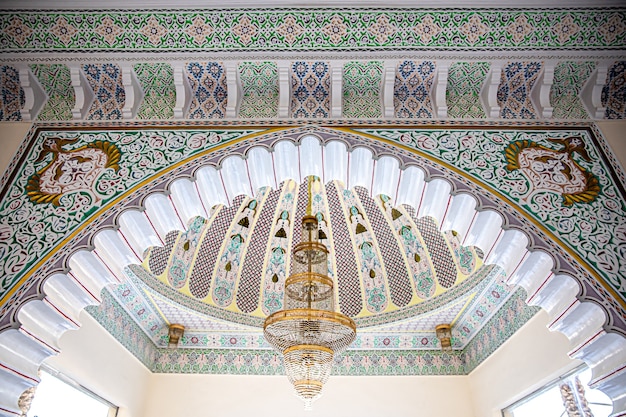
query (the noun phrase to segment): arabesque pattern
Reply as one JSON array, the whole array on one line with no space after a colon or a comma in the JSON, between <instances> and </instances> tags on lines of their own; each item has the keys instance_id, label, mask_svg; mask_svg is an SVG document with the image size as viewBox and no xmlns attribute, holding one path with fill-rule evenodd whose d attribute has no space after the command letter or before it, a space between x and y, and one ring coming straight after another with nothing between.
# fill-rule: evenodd
<instances>
[{"instance_id":1,"label":"arabesque pattern","mask_svg":"<svg viewBox=\"0 0 626 417\"><path fill-rule=\"evenodd\" d=\"M626 61L621 61L616 63L611 67L607 76L607 82L602 91L602 103L606 108L605 118L610 119L622 119L626 118Z\"/></svg>"},{"instance_id":2,"label":"arabesque pattern","mask_svg":"<svg viewBox=\"0 0 626 417\"><path fill-rule=\"evenodd\" d=\"M169 63L141 63L134 65L133 69L138 78L144 94L144 99L137 113L137 119L169 119L173 118L173 110L176 100L176 93L173 81L173 70Z\"/></svg>"},{"instance_id":3,"label":"arabesque pattern","mask_svg":"<svg viewBox=\"0 0 626 417\"><path fill-rule=\"evenodd\" d=\"M538 76L542 66L541 62L511 62L502 70L501 81L498 88L497 97L498 104L501 108L500 113L501 117L507 119L533 119L537 118L536 111L530 99L530 93Z\"/></svg>"},{"instance_id":4,"label":"arabesque pattern","mask_svg":"<svg viewBox=\"0 0 626 417\"><path fill-rule=\"evenodd\" d=\"M382 116L381 107L381 100L380 96L383 66L381 61L369 61L365 62L355 61L345 63L343 70L343 117L350 118L378 118Z\"/></svg>"},{"instance_id":5,"label":"arabesque pattern","mask_svg":"<svg viewBox=\"0 0 626 417\"><path fill-rule=\"evenodd\" d=\"M550 91L550 102L553 107L553 117L557 119L583 119L588 118L587 112L584 108L580 100L579 95L583 85L588 79L596 66L596 62L585 62L565 61L558 64L555 68L553 85Z\"/></svg>"},{"instance_id":6,"label":"arabesque pattern","mask_svg":"<svg viewBox=\"0 0 626 417\"><path fill-rule=\"evenodd\" d=\"M192 98L188 113L188 118L193 119L220 119L225 117L226 110L227 90L225 69L221 63L217 62L191 62L186 65L186 72L192 91Z\"/></svg>"},{"instance_id":7,"label":"arabesque pattern","mask_svg":"<svg viewBox=\"0 0 626 417\"><path fill-rule=\"evenodd\" d=\"M322 62L308 62L301 61L293 63L292 67L291 86L292 90L291 107L291 116L294 118L325 118L329 117L330 109L330 76L328 63Z\"/></svg>"},{"instance_id":8,"label":"arabesque pattern","mask_svg":"<svg viewBox=\"0 0 626 417\"><path fill-rule=\"evenodd\" d=\"M490 67L490 63L486 62L459 62L450 66L448 76L448 80L446 92L446 101L448 108L448 116L454 118L484 118L486 115L480 100L480 91Z\"/></svg>"},{"instance_id":9,"label":"arabesque pattern","mask_svg":"<svg viewBox=\"0 0 626 417\"><path fill-rule=\"evenodd\" d=\"M87 64L83 66L83 71L94 94L95 98L89 110L88 119L93 120L116 120L122 118L122 111L125 101L125 91L122 82L122 75L119 66L114 64L104 64L100 65L94 64Z\"/></svg>"},{"instance_id":10,"label":"arabesque pattern","mask_svg":"<svg viewBox=\"0 0 626 417\"><path fill-rule=\"evenodd\" d=\"M75 101L75 94L71 84L71 77L69 68L65 65L61 64L34 64L29 67L42 86L48 96L44 106L38 115L38 120L72 120L72 115L71 111Z\"/></svg>"},{"instance_id":11,"label":"arabesque pattern","mask_svg":"<svg viewBox=\"0 0 626 417\"><path fill-rule=\"evenodd\" d=\"M239 109L239 117L248 119L255 118L269 118L276 117L278 113L279 90L278 85L278 72L276 62L271 62L263 61L261 62L241 62L238 69L242 90L242 97Z\"/></svg>"},{"instance_id":12,"label":"arabesque pattern","mask_svg":"<svg viewBox=\"0 0 626 417\"><path fill-rule=\"evenodd\" d=\"M22 119L20 111L24 105L24 92L20 85L18 70L11 66L5 65L0 67L0 120L9 121L19 121Z\"/></svg>"},{"instance_id":13,"label":"arabesque pattern","mask_svg":"<svg viewBox=\"0 0 626 417\"><path fill-rule=\"evenodd\" d=\"M396 118L433 118L432 101L430 96L436 68L435 63L431 61L416 62L407 60L398 65L394 87L394 106Z\"/></svg>"}]
</instances>

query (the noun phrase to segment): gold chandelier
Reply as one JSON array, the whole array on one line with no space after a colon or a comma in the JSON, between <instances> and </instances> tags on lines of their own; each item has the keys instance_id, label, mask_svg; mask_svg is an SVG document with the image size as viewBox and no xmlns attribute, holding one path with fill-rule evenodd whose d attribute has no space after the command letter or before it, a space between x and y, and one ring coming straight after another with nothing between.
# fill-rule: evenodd
<instances>
[{"instance_id":1,"label":"gold chandelier","mask_svg":"<svg viewBox=\"0 0 626 417\"><path fill-rule=\"evenodd\" d=\"M304 400L306 409L310 409L312 402L319 398L323 387L330 375L334 354L344 351L356 338L356 324L352 319L336 311L332 279L327 274L328 249L318 241L318 222L316 217L312 215L311 196L312 180L309 176L309 200L307 212L302 221L302 241L293 248L293 262L291 274L286 280L285 287L284 309L276 312L267 317L264 324L264 335L269 344L276 350L283 355L285 370L289 380L294 387L297 396Z\"/></svg>"}]
</instances>

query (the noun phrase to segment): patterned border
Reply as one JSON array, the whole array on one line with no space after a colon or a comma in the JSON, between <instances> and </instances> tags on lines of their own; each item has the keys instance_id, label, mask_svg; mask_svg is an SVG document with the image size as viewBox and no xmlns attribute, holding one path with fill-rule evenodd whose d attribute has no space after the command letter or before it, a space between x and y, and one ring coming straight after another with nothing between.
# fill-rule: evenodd
<instances>
[{"instance_id":1,"label":"patterned border","mask_svg":"<svg viewBox=\"0 0 626 417\"><path fill-rule=\"evenodd\" d=\"M95 11L91 10L44 11L13 11L0 13L0 47L2 51L22 53L39 52L103 52L123 49L128 52L181 51L275 51L287 49L293 51L440 50L449 51L470 50L474 51L620 49L626 37L625 10L612 8L538 9L513 8L509 9L358 9L277 9L178 10L175 14L170 10Z\"/></svg>"}]
</instances>

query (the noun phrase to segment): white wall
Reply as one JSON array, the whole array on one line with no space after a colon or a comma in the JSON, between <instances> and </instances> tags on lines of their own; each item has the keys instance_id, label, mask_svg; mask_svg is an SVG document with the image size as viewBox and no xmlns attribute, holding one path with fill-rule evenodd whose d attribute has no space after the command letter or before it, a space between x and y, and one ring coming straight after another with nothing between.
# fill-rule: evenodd
<instances>
[{"instance_id":1,"label":"white wall","mask_svg":"<svg viewBox=\"0 0 626 417\"><path fill-rule=\"evenodd\" d=\"M599 128L619 160L622 166L626 169L626 120L606 120L604 121L598 121L597 124Z\"/></svg>"},{"instance_id":2,"label":"white wall","mask_svg":"<svg viewBox=\"0 0 626 417\"><path fill-rule=\"evenodd\" d=\"M79 330L66 332L61 338L59 343L61 350L60 355L46 359L47 364L119 407L118 417L140 417L144 415L144 403L151 373L89 315L84 310L80 317L82 326Z\"/></svg>"},{"instance_id":3,"label":"white wall","mask_svg":"<svg viewBox=\"0 0 626 417\"><path fill-rule=\"evenodd\" d=\"M291 386L285 376L240 376L155 374L151 380L150 398L146 405L146 417L248 417L252 415L262 417L379 417L383 416L404 417L414 416L435 417L472 417L471 403L467 377L416 377L404 376L386 377L382 376L356 377L332 376L324 388L323 396L313 404L313 411L304 411L303 402L294 396Z\"/></svg>"},{"instance_id":4,"label":"white wall","mask_svg":"<svg viewBox=\"0 0 626 417\"><path fill-rule=\"evenodd\" d=\"M542 310L469 375L469 379L474 417L501 417L500 410L532 392L582 363L579 361L570 359L567 353L570 349L569 342L565 336L557 332L552 332L545 327L549 323L548 315Z\"/></svg>"},{"instance_id":5,"label":"white wall","mask_svg":"<svg viewBox=\"0 0 626 417\"><path fill-rule=\"evenodd\" d=\"M25 122L0 122L0 176L3 174L6 168L13 157L16 151L28 132L32 125L31 123Z\"/></svg>"}]
</instances>

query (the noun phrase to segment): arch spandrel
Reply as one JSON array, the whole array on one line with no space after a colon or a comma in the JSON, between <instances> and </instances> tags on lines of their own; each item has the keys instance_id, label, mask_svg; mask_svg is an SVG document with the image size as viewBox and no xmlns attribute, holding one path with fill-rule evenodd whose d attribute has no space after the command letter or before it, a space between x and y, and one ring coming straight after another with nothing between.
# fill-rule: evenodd
<instances>
[{"instance_id":1,"label":"arch spandrel","mask_svg":"<svg viewBox=\"0 0 626 417\"><path fill-rule=\"evenodd\" d=\"M107 200L106 195L107 190L116 190L115 181L111 178L119 171L109 170L95 179L97 193L105 192L105 198L93 199L89 200L90 191L84 193L79 190L72 190L51 201L32 201L26 194L20 204L27 204L34 211L57 213L64 213L72 223L74 228L70 238L60 239L38 254L44 253L48 250L54 250L56 258L54 264L58 266L58 259L63 259L67 269L65 274L71 285L99 288L117 286L120 265L112 265L110 280L99 282L85 282L89 277L81 260L70 255L79 248L93 252L90 260L97 263L99 268L106 268L112 258L105 245L99 244L93 245L95 233L100 229L109 227L115 230L120 225L116 238L122 252L130 254L125 259L134 256L140 259L150 246L163 246L166 242L171 224L179 224L178 228L183 229L188 220L180 217L176 202L182 200L171 197L172 191L168 189L180 175L192 178L205 166L214 166L219 179L225 172L223 162L228 158L240 158L232 154L246 155L247 149L256 146L265 146L275 152L281 147L276 144L288 141L313 131L321 140L322 155L324 155L324 144L331 141L340 141L346 144L348 152L348 163L345 169L350 170L349 157L357 149L365 147L370 150L374 162L384 155L389 155L398 159L401 172L398 182L402 182L402 173L410 166L417 166L424 171L422 196L418 206L413 208L415 217L422 220L424 214L430 215L438 228L442 225L454 224L447 217L449 208L456 207L456 200L461 201L466 194L473 195L477 202L476 209L472 208L466 217L471 218L466 230L441 230L442 236L452 236L458 238L461 245L471 242L480 242L478 249L484 254L486 265L493 265L490 274L500 277L491 283L494 289L484 287L495 298L495 293L500 294L499 289L506 284L507 275L513 276L527 270L528 283L520 285L528 292L527 297L542 306L544 301L555 297L559 299L559 291L551 283L556 274L568 275L574 279L579 287L575 300L566 307L564 311L555 307L561 304L550 301L551 315L554 319L552 326L567 335L572 335L571 339L577 352L584 352L589 349L588 345L593 345L601 332L611 332L623 333L624 323L620 313L623 299L617 296L621 288L612 288L611 283L617 282L607 269L611 264L596 257L590 260L605 268L595 272L576 249L563 244L563 237L552 223L552 217L541 218L540 213L528 213L536 204L550 202L555 205L559 201L563 207L560 212L564 215L584 211L584 204L602 203L606 207L606 202L614 200L618 202L617 206L609 204L608 209L618 210L624 208L623 195L619 187L610 176L601 176L611 170L603 161L600 149L586 147L586 152L591 155L588 161L580 151L575 149L578 145L566 139L572 136L565 129L561 130L546 128L543 133L498 129L496 133L502 140L502 145L507 145L506 140L511 139L513 143L518 143L517 150L532 148L538 151L539 162L550 165L555 158L562 162L564 157L570 159L557 168L568 166L570 171L575 168L598 176L599 191L592 187L582 188L579 183L576 189L560 195L554 190L559 181L552 181L542 189L535 184L532 195L528 194L526 199L518 198L528 190L521 189L517 191L519 195L507 194L503 188L494 182L494 177L486 174L480 175L481 170L463 165L461 159L456 161L450 156L452 152L472 150L475 145L492 158L499 154L505 162L507 151L490 145L486 150L479 142L465 148L452 146L450 141L467 139L467 132L478 132L475 136L480 136L482 132L464 128L456 129L414 129L410 131L406 129L376 128L358 130L325 128L302 128L288 129L253 135L249 137L239 131L228 141L214 151L199 148L181 160L181 153L172 160L154 171L153 175L134 179L135 183ZM110 143L119 144L121 156L120 163L120 171L124 174L136 174L141 170L133 171L130 166L125 166L124 149L137 149L138 144L128 140L130 136L140 142L144 139L139 131L83 133L70 132L81 141L75 145L59 144L68 153L80 145L84 146L98 135L107 137ZM121 220L125 214L135 212L146 218L154 239L128 238L123 233L126 227ZM243 326L257 326L260 318L248 315L234 309L230 311L208 306L205 313L220 320L229 320L229 315L235 314L238 318L237 323ZM534 274L526 264L533 253L541 249L549 253L552 261L551 272L546 276ZM33 157L33 162L27 162L5 194L4 200L6 209L10 203L20 199L12 197L20 194L10 191L16 190L25 183L24 175L42 169ZM31 286L47 277L46 270L54 265L44 254L38 258L44 259L39 265L17 271L27 280L27 286ZM15 320L15 312L19 305L23 292L19 291L6 296L2 307L5 326L11 318L17 322L21 322L19 314ZM35 332L42 331L50 342L54 342L55 335L62 333L65 326L31 320L30 324L21 323ZM474 238L477 232L476 228L490 218L488 213L497 213L502 220L488 238ZM507 249L512 242L520 242L511 232L516 230L521 232L528 238L528 245L516 256L507 253ZM229 202L236 201L230 207L236 207L238 186L226 180L221 183ZM604 322L596 320L581 321L580 317L584 318L590 302L595 306L591 310L604 314ZM287 177L276 177L275 182L279 183L296 175L302 179L305 175L297 169L287 167L283 171ZM501 178L506 179L508 174L514 170L495 164L493 159L485 158L485 162L493 163L493 172L500 174ZM365 187L365 195L377 188L372 184L380 174L375 170L379 167L374 163L370 174L372 179ZM159 213L167 213L171 209L177 212L177 220L172 223L158 219ZM439 195L435 186L439 180L450 184L450 192L446 195ZM205 213L210 213L213 207L203 194L198 191L198 198ZM448 152L435 153L439 148L431 148L429 143L433 141L427 134L439 135L439 142L433 142ZM364 317L362 326L375 328L385 323ZM184 129L172 134L176 141L189 137ZM86 202L88 207L83 207L70 212L66 209L77 202ZM61 304L52 291L42 295L49 298L52 305ZM409 303L408 307L397 309L409 311L418 316L417 304ZM164 132L156 130L150 132L152 141L160 134L165 137L169 134L164 128ZM450 288L449 293L471 282L472 276L457 285ZM34 154L42 136L32 138L34 146L28 151ZM408 132L415 140L411 139L411 143L404 143L400 136ZM615 375L610 378L598 378L598 384L603 384L605 380L614 385ZM607 246L617 243L621 236L618 229L616 234ZM36 134L49 137L59 132L41 131ZM148 196L159 192L164 198L149 200ZM575 132L590 135L590 131L578 128L571 128ZM522 182L520 174L511 174L513 179ZM600 363L595 365L600 369L605 369L608 365ZM199 134L207 137L216 132L204 132ZM152 203L145 205L146 201L155 201L154 207L147 207ZM466 339L471 343L471 328L466 326L470 330ZM544 289L550 289L550 294L544 298ZM583 323L583 329L574 332L573 330ZM246 166L246 159L242 159L238 165ZM583 174L575 178L590 178L588 174ZM432 199L445 202L445 204L435 204ZM532 139L517 139L527 134ZM160 204L171 205L169 208L159 207ZM249 177L249 183L244 187L250 187L253 182ZM585 142L585 146L593 146L593 142ZM131 274L126 270L125 276L130 279ZM603 276L608 274L612 278L604 280ZM547 139L549 134L550 141L545 141L540 144L540 140ZM608 223L615 218L607 215ZM468 158L479 166L481 162ZM344 177L350 181L350 171ZM47 325L53 329L38 329ZM622 267L617 259L617 270ZM530 176L525 179L530 182L534 181ZM383 139L375 139L374 135L378 135ZM391 196L393 192L380 194ZM567 292L567 297L571 297L573 293ZM380 164L380 169L384 169L385 164ZM423 201L424 196L428 196L429 200ZM468 306L473 302L468 297ZM414 329L424 324L415 324ZM134 155L142 155L139 150ZM388 314L398 314L390 310ZM567 177L562 168L560 172ZM243 197L248 200L254 196ZM414 149L405 145L414 145ZM328 172L324 169L320 175ZM402 321L408 317L399 317ZM101 181L106 185L101 188ZM466 132L465 136L458 131ZM139 162L147 160L139 158ZM540 136L545 133L545 139ZM520 140L527 142L519 144ZM55 207L51 212L50 206Z\"/></svg>"}]
</instances>

